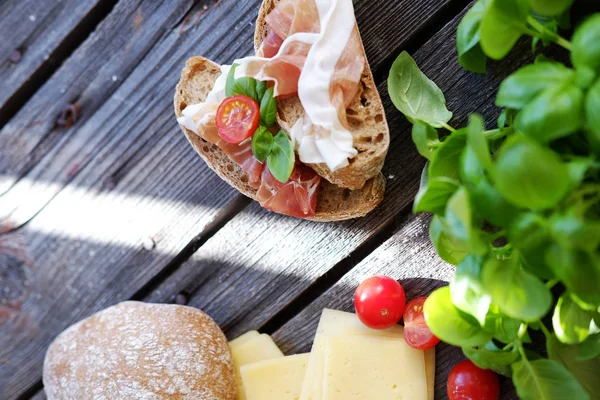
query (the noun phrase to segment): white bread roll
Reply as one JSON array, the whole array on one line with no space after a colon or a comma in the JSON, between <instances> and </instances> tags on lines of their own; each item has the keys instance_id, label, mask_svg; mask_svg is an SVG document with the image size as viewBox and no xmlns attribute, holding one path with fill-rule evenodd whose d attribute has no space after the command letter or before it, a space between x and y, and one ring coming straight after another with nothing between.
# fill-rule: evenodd
<instances>
[{"instance_id":1,"label":"white bread roll","mask_svg":"<svg viewBox=\"0 0 600 400\"><path fill-rule=\"evenodd\" d=\"M212 319L200 310L186 306L151 304L136 302L124 302L97 313L67 329L57 337L48 350L44 363L43 380L48 399L171 399L232 400L236 399L236 383L229 346L223 333Z\"/></svg>"}]
</instances>

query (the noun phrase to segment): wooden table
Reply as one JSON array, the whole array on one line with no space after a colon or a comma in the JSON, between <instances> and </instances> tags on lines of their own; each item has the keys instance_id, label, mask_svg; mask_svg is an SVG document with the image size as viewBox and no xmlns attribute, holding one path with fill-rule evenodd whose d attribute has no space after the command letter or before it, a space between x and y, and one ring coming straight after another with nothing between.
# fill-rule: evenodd
<instances>
[{"instance_id":1,"label":"wooden table","mask_svg":"<svg viewBox=\"0 0 600 400\"><path fill-rule=\"evenodd\" d=\"M471 110L483 114L491 127L499 111L492 105L498 81L529 56L527 50L492 66L485 77L466 72L456 62L455 37L456 25L471 2L462 0L355 0L356 14L375 79L384 102L392 138L384 172L389 181L385 201L366 218L341 223L317 224L270 213L246 199L217 177L192 150L177 125L171 106L174 88L186 58L201 54L223 64L250 53L259 0L67 0L57 1L3 0L0 4L0 234L0 399L43 398L41 378L43 356L52 339L69 325L97 311L127 299L186 304L203 309L215 319L231 339L252 328L271 334L286 353L309 351L321 308L352 309L352 293L359 281L373 274L387 274L404 281L410 297L426 293L451 278L454 268L438 259L427 236L428 215L412 215L411 206L424 162L412 144L409 124L390 103L385 82L392 62L402 49L410 51L426 74L436 81L445 93L457 125L462 125ZM445 382L449 367L462 357L460 350L441 345L438 350L437 399L445 399ZM503 399L517 398L510 383L503 381Z\"/></svg>"}]
</instances>

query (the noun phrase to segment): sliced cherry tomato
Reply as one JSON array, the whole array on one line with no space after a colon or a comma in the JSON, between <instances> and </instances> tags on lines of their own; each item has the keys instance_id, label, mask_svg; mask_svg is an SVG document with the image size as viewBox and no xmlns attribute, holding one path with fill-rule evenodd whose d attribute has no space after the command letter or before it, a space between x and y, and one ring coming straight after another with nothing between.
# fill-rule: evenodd
<instances>
[{"instance_id":1,"label":"sliced cherry tomato","mask_svg":"<svg viewBox=\"0 0 600 400\"><path fill-rule=\"evenodd\" d=\"M493 371L489 370L480 369L469 360L465 360L455 365L451 371L448 378L447 389L448 400L498 400L500 395L500 389L499 380L497 376Z\"/></svg>"},{"instance_id":2,"label":"sliced cherry tomato","mask_svg":"<svg viewBox=\"0 0 600 400\"><path fill-rule=\"evenodd\" d=\"M251 98L243 95L237 95L227 98L222 102L217 111L216 118L216 124L219 136L227 142L237 144L242 142L252 136L258 127L260 116L260 109L258 103Z\"/></svg>"},{"instance_id":3,"label":"sliced cherry tomato","mask_svg":"<svg viewBox=\"0 0 600 400\"><path fill-rule=\"evenodd\" d=\"M423 311L423 307L426 297L419 297L409 302L404 313L404 339L407 344L414 348L422 350L431 348L438 344L440 341L429 329L425 321Z\"/></svg>"},{"instance_id":4,"label":"sliced cherry tomato","mask_svg":"<svg viewBox=\"0 0 600 400\"><path fill-rule=\"evenodd\" d=\"M362 323L373 329L386 329L398 323L402 316L406 305L406 299L404 290L400 284L395 280L389 277L383 276L376 276L368 279L360 284L354 296L355 308L358 316Z\"/></svg>"}]
</instances>

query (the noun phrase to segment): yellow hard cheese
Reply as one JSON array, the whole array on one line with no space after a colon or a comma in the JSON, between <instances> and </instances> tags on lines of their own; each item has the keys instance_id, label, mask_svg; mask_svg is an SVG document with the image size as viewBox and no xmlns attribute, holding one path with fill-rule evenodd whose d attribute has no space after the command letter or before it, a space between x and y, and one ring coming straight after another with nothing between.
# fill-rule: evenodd
<instances>
[{"instance_id":1,"label":"yellow hard cheese","mask_svg":"<svg viewBox=\"0 0 600 400\"><path fill-rule=\"evenodd\" d=\"M246 396L239 369L245 365L254 363L260 361L279 358L283 358L284 355L273 341L270 336L265 334L257 335L251 334L249 337L236 343L230 344L232 355L238 386L238 400L245 400Z\"/></svg>"},{"instance_id":2,"label":"yellow hard cheese","mask_svg":"<svg viewBox=\"0 0 600 400\"><path fill-rule=\"evenodd\" d=\"M381 337L398 338L403 341L403 328L399 325L386 330L373 330L365 326L360 321L355 314L327 309L324 309L318 326L311 353L305 379L302 388L300 400L324 400L323 395L325 367L325 355L328 338L332 336L353 336L360 335L374 337ZM435 373L435 350L431 349L420 354L426 353L425 360L425 367L427 371L425 375L427 386L426 392L428 396L427 400L433 400L433 393ZM397 362L403 361L396 357Z\"/></svg>"},{"instance_id":3,"label":"yellow hard cheese","mask_svg":"<svg viewBox=\"0 0 600 400\"><path fill-rule=\"evenodd\" d=\"M238 348L246 343L253 338L259 336L259 332L255 330L254 331L250 331L244 334L229 342L230 349L234 349Z\"/></svg>"},{"instance_id":4,"label":"yellow hard cheese","mask_svg":"<svg viewBox=\"0 0 600 400\"><path fill-rule=\"evenodd\" d=\"M412 348L406 344L402 338L363 336L329 336L326 342L325 351L323 392L323 400L345 400L349 399L362 400L427 400L427 385L423 352Z\"/></svg>"},{"instance_id":5,"label":"yellow hard cheese","mask_svg":"<svg viewBox=\"0 0 600 400\"><path fill-rule=\"evenodd\" d=\"M309 354L300 354L249 364L241 367L241 374L246 396L248 400L298 400L300 393L308 362Z\"/></svg>"}]
</instances>

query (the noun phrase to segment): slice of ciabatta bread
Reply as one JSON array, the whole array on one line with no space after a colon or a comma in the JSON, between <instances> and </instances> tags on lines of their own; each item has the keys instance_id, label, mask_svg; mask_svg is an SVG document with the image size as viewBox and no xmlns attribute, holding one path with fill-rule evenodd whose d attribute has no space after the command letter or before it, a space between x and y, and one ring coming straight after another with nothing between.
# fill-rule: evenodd
<instances>
[{"instance_id":1,"label":"slice of ciabatta bread","mask_svg":"<svg viewBox=\"0 0 600 400\"><path fill-rule=\"evenodd\" d=\"M360 189L369 179L378 175L382 169L389 146L390 140L388 127L383 106L365 54L365 66L361 80L359 90L347 112L349 127L353 137L353 145L358 151L358 155L349 161L351 165L333 172L324 164L309 164L319 175L336 185L353 189ZM304 110L297 95L283 100L278 101L278 113L277 120L282 129L289 133L298 119L304 115ZM261 6L256 24L255 37L255 48L257 52L267 35L268 27L265 18L281 0L264 0ZM361 47L364 54L364 48L361 41Z\"/></svg>"},{"instance_id":2,"label":"slice of ciabatta bread","mask_svg":"<svg viewBox=\"0 0 600 400\"><path fill-rule=\"evenodd\" d=\"M367 182L361 190L351 190L337 186L323 180L318 195L316 215L310 219L316 221L333 221L350 219L363 216L375 208L383 199L385 188L385 178L380 173ZM187 61L176 89L174 100L175 114L180 117L183 110L189 105L203 102L212 88L220 72L220 66L202 57L193 57ZM206 141L193 132L185 128L181 127L191 145L212 169L225 181L245 195L256 200L256 190L248 185L248 175L223 152L216 146Z\"/></svg>"}]
</instances>

